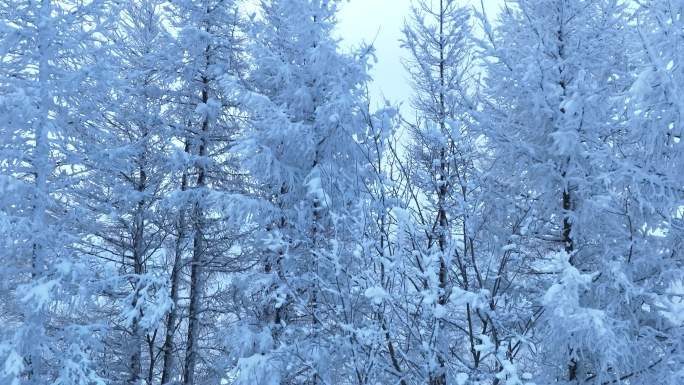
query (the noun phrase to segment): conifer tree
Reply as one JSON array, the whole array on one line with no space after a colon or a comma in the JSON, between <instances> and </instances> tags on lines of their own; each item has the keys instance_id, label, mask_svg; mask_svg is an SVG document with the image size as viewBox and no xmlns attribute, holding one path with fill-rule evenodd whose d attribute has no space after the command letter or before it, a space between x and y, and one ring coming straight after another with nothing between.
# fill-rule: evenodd
<instances>
[{"instance_id":1,"label":"conifer tree","mask_svg":"<svg viewBox=\"0 0 684 385\"><path fill-rule=\"evenodd\" d=\"M81 235L75 223L76 218L68 188L76 171L72 156L72 128L88 121L94 112L94 106L88 98L97 82L94 58L102 48L100 37L109 24L107 15L113 12L109 1L76 2L43 0L4 2L0 4L0 168L2 187L0 209L2 242L0 278L2 282L2 316L3 330L0 334L0 382L11 384L80 384L101 383L102 379L91 361L99 342L91 339L96 326L86 310L92 303L91 276L71 247Z\"/></svg>"},{"instance_id":2,"label":"conifer tree","mask_svg":"<svg viewBox=\"0 0 684 385\"><path fill-rule=\"evenodd\" d=\"M340 54L337 40L331 36L338 6L336 1L273 0L262 2L263 20L256 23L252 33L251 55L254 60L254 69L249 76L250 92L242 99L250 118L249 128L239 140L236 149L243 155L243 165L258 184L267 215L257 219L266 230L261 235L259 281L267 295L261 298L259 316L251 327L253 348L244 350L239 360L240 383L302 383L313 384L334 383L349 378L344 346L348 344L340 335L340 318L352 311L350 303L341 304L337 301L350 294L353 276L344 268L354 268L349 250L352 244L355 224L350 218L358 208L360 186L356 171L359 166L358 147L354 141L354 134L363 132L362 107L368 55L365 50L356 56Z\"/></svg>"}]
</instances>

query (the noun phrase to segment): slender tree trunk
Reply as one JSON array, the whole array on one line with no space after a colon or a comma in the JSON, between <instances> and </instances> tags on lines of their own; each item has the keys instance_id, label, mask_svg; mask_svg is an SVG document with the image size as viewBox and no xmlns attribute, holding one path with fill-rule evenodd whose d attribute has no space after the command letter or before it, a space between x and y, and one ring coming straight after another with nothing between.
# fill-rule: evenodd
<instances>
[{"instance_id":1,"label":"slender tree trunk","mask_svg":"<svg viewBox=\"0 0 684 385\"><path fill-rule=\"evenodd\" d=\"M574 265L573 260L574 243L571 237L572 225L569 218L568 219L569 212L572 208L571 194L566 186L566 191L563 191L562 200L562 204L564 212L562 235L563 242L565 251L570 255L570 263ZM568 367L568 380L572 382L577 381L578 363L576 359L571 357ZM570 352L571 356L573 353L572 348Z\"/></svg>"},{"instance_id":2,"label":"slender tree trunk","mask_svg":"<svg viewBox=\"0 0 684 385\"><path fill-rule=\"evenodd\" d=\"M312 242L310 254L312 258L310 265L316 276L318 276L318 260L317 249L319 246L319 237L322 236L320 227L322 204L316 196L312 203L313 218L311 240ZM310 305L312 317L311 320L311 327L312 339L317 343L319 343L318 323L316 317L318 306L318 289L315 283L312 281L311 288L311 294ZM317 370L315 371L311 379L311 385L317 385L319 381ZM317 149L312 169L318 167L318 161L319 153ZM320 171L319 169L317 178L321 178Z\"/></svg>"},{"instance_id":3,"label":"slender tree trunk","mask_svg":"<svg viewBox=\"0 0 684 385\"><path fill-rule=\"evenodd\" d=\"M569 260L570 264L575 265L575 258L573 254L574 248L574 242L572 238L572 225L570 215L572 208L572 196L570 191L570 187L566 182L566 172L569 162L569 158L565 164L561 174L564 183L561 201L562 201L563 219L561 234L564 249L569 256ZM564 20L559 18L559 28L557 32L558 44L558 57L561 62L559 69L559 74L560 78L559 85L562 90L562 99L567 98L567 84L564 78L564 69L562 63L565 59L564 24ZM576 359L571 357L568 366L568 379L571 383L577 381L578 363ZM560 111L563 116L566 112L565 109L561 107ZM569 354L571 355L574 353L571 348Z\"/></svg>"},{"instance_id":4,"label":"slender tree trunk","mask_svg":"<svg viewBox=\"0 0 684 385\"><path fill-rule=\"evenodd\" d=\"M173 306L166 319L165 336L163 347L163 365L161 377L161 385L167 385L171 379L173 370L173 355L175 330L178 317L178 307L180 280L180 276L182 265L183 243L185 239L186 220L183 206L178 213L177 231L178 231L174 249L174 260L170 279L171 287L171 291L170 295ZM187 172L184 170L181 181L181 191L187 191ZM185 150L186 154L190 152L190 141L186 139Z\"/></svg>"},{"instance_id":5,"label":"slender tree trunk","mask_svg":"<svg viewBox=\"0 0 684 385\"><path fill-rule=\"evenodd\" d=\"M47 182L49 171L49 140L47 127L49 119L49 108L51 101L49 93L48 75L49 67L47 50L49 45L48 38L49 31L43 30L47 27L51 11L50 0L41 0L41 27L39 31L39 75L40 98L39 117L35 127L35 147L33 157L33 167L35 187L32 205L33 214L32 223L33 227L32 254L31 260L32 266L32 274L34 278L41 275L44 262L42 258L43 254L43 240L41 236L45 231L46 201L48 193L47 188Z\"/></svg>"},{"instance_id":6,"label":"slender tree trunk","mask_svg":"<svg viewBox=\"0 0 684 385\"><path fill-rule=\"evenodd\" d=\"M50 24L51 12L51 0L40 0L40 20L38 24L38 52L40 56L38 66L38 79L40 91L39 119L35 122L35 144L33 158L34 190L31 205L32 210L31 227L31 278L35 281L43 277L45 264L45 248L44 241L47 210L46 201L49 194L47 184L49 171L49 140L48 131L49 111L51 104L51 100L49 92L49 61L48 56L50 31L46 30ZM29 341L26 347L28 351L25 356L26 367L25 372L29 384L37 384L40 380L40 374L42 370L41 359L36 351L38 346ZM29 330L29 334L40 335L44 317L41 310L28 310L25 315Z\"/></svg>"},{"instance_id":7,"label":"slender tree trunk","mask_svg":"<svg viewBox=\"0 0 684 385\"><path fill-rule=\"evenodd\" d=\"M157 357L155 354L155 345L157 333L157 328L154 332L151 337L148 333L147 337L146 335L148 347L149 362L146 385L153 385L154 379L154 370L156 365Z\"/></svg>"},{"instance_id":8,"label":"slender tree trunk","mask_svg":"<svg viewBox=\"0 0 684 385\"><path fill-rule=\"evenodd\" d=\"M564 245L564 249L569 256L571 265L574 265L574 257L572 254L574 250L574 243L571 236L572 226L569 216L569 211L572 210L572 197L567 186L562 194L562 205L564 213L562 233L562 240ZM568 380L572 382L577 381L578 363L575 358L571 357L568 366ZM574 353L570 348L570 356Z\"/></svg>"},{"instance_id":9,"label":"slender tree trunk","mask_svg":"<svg viewBox=\"0 0 684 385\"><path fill-rule=\"evenodd\" d=\"M445 148L440 148L440 162L439 175L437 179L439 184L437 193L438 197L438 232L437 237L440 254L439 257L439 295L438 302L440 306L444 306L447 301L447 297L446 288L448 276L448 270L445 257L447 246L448 221L445 206L445 202L448 190L446 174L447 170ZM445 86L445 66L444 51L445 47L444 36L444 22L445 12L443 0L440 0L439 29L439 48L440 52L439 73L440 88L439 93L439 122L441 131L444 135L446 131L446 112L444 88ZM435 345L437 363L440 370L436 373L431 373L429 381L431 385L446 385L447 381L446 379L445 360L439 347ZM443 337L441 330L441 320L436 318L436 344L440 344Z\"/></svg>"},{"instance_id":10,"label":"slender tree trunk","mask_svg":"<svg viewBox=\"0 0 684 385\"><path fill-rule=\"evenodd\" d=\"M128 347L127 351L129 359L129 375L126 383L130 385L138 385L142 378L142 366L141 362L142 352L142 335L139 323L142 315L140 311L134 316L131 325L131 335L128 343ZM136 308L140 299L140 289L138 279L135 279L133 283L135 285L134 290L135 290L131 306ZM135 271L139 271L138 264L136 263Z\"/></svg>"},{"instance_id":11,"label":"slender tree trunk","mask_svg":"<svg viewBox=\"0 0 684 385\"><path fill-rule=\"evenodd\" d=\"M191 265L190 300L188 312L188 330L183 385L194 385L194 378L197 359L197 347L200 323L200 314L201 300L203 292L203 258L205 250L204 233L204 214L201 206L200 197L196 197L193 210L193 229L194 233L193 242L193 251ZM205 117L202 123L202 128L198 153L200 159L206 156L207 148L207 137L209 125L208 117ZM206 185L206 171L203 163L199 168L196 186L198 190L202 191ZM208 103L208 79L203 77L202 103Z\"/></svg>"},{"instance_id":12,"label":"slender tree trunk","mask_svg":"<svg viewBox=\"0 0 684 385\"><path fill-rule=\"evenodd\" d=\"M145 273L144 268L144 256L145 248L144 237L145 221L144 214L146 201L142 199L138 201L133 230L132 248L133 252L132 261L134 269L134 276L133 285L134 295L131 305L134 309L139 306L141 286L140 283L140 276ZM129 342L129 377L126 384L133 385L138 385L142 379L142 349L143 331L140 326L140 320L143 316L142 311L142 307L132 319L131 330L131 339ZM139 193L145 192L147 181L147 176L144 169L145 163L145 157L140 158L139 173L139 180L136 189ZM143 141L148 137L146 131L143 135Z\"/></svg>"}]
</instances>

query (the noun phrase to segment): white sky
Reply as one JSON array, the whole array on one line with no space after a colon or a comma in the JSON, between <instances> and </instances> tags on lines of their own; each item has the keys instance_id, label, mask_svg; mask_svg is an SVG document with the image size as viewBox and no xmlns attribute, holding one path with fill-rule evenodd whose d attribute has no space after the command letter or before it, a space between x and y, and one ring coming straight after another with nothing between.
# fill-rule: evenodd
<instances>
[{"instance_id":1,"label":"white sky","mask_svg":"<svg viewBox=\"0 0 684 385\"><path fill-rule=\"evenodd\" d=\"M405 108L411 93L410 84L407 80L407 76L401 63L401 57L405 54L400 47L401 30L405 19L410 13L411 0L352 0L343 4L339 17L339 36L343 38L343 44L348 47L353 47L362 42L374 42L378 62L375 66L372 75L374 79L371 90L374 104L381 104L383 96L394 103L403 102ZM504 0L483 0L487 13L491 20ZM470 4L480 8L480 0L460 0L465 5Z\"/></svg>"}]
</instances>

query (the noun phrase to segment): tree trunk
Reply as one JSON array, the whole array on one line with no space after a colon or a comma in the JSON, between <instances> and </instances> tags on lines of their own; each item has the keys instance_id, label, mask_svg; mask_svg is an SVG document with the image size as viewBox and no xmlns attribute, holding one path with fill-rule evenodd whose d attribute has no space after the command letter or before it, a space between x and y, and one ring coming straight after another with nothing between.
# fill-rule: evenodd
<instances>
[{"instance_id":1,"label":"tree trunk","mask_svg":"<svg viewBox=\"0 0 684 385\"><path fill-rule=\"evenodd\" d=\"M146 200L142 199L138 202L133 229L132 247L133 251L132 261L134 269L134 275L133 286L134 294L131 306L135 309L139 305L141 285L140 284L140 277L144 272L144 259L143 255L145 251L144 237L145 237L144 229L145 225L144 213ZM131 339L129 342L129 377L126 384L133 385L137 385L141 382L142 376L142 365L141 361L143 332L140 327L140 321L142 315L142 307L133 318L131 326ZM139 180L136 189L139 193L143 193L146 188L147 177L144 168L145 159L143 154L139 168ZM143 133L143 140L147 138L147 133Z\"/></svg>"},{"instance_id":2,"label":"tree trunk","mask_svg":"<svg viewBox=\"0 0 684 385\"><path fill-rule=\"evenodd\" d=\"M438 304L443 307L447 301L446 289L448 274L445 255L447 244L448 221L445 206L445 201L448 191L446 173L446 159L445 148L440 148L440 164L438 180L438 211L437 215L438 229L437 239L440 253L439 258L439 295ZM446 112L444 88L445 86L445 66L444 51L445 47L444 36L444 16L445 11L443 1L444 0L440 0L439 29L439 48L440 52L439 75L440 84L439 99L439 122L442 133L446 134ZM439 370L436 374L431 372L429 381L431 385L446 385L445 359L437 346L434 346L436 353L437 364L439 365ZM436 344L439 344L442 337L441 328L441 319L436 319Z\"/></svg>"},{"instance_id":3,"label":"tree trunk","mask_svg":"<svg viewBox=\"0 0 684 385\"><path fill-rule=\"evenodd\" d=\"M197 359L197 344L199 332L200 320L200 308L203 291L203 258L205 250L204 239L204 224L203 211L198 196L193 209L193 229L194 233L193 242L193 251L191 265L190 300L188 312L188 331L185 362L184 367L184 385L194 385L194 378ZM208 117L205 117L202 124L202 128L198 153L200 159L206 156L207 136L209 125ZM202 163L199 168L196 187L199 191L203 190L206 185L206 171ZM208 79L203 77L202 103L208 103Z\"/></svg>"},{"instance_id":4,"label":"tree trunk","mask_svg":"<svg viewBox=\"0 0 684 385\"><path fill-rule=\"evenodd\" d=\"M146 385L153 385L154 377L154 370L156 365L157 357L155 354L155 345L157 333L157 328L152 335L147 334L146 338L147 340L148 347L149 363L147 376Z\"/></svg>"},{"instance_id":5,"label":"tree trunk","mask_svg":"<svg viewBox=\"0 0 684 385\"><path fill-rule=\"evenodd\" d=\"M173 354L175 329L178 317L178 303L180 280L180 276L182 265L183 242L185 238L185 233L186 221L184 209L185 208L181 207L178 216L178 221L177 226L178 232L175 244L174 256L174 260L170 279L171 283L171 291L170 295L173 306L166 319L165 336L163 347L163 367L161 377L161 384L164 385L168 384L171 378L173 369ZM181 181L181 191L187 191L187 173L184 170ZM186 153L190 153L190 141L186 139L185 148Z\"/></svg>"},{"instance_id":6,"label":"tree trunk","mask_svg":"<svg viewBox=\"0 0 684 385\"><path fill-rule=\"evenodd\" d=\"M31 280L35 282L42 278L46 264L45 253L46 216L47 212L46 201L49 195L47 186L50 160L49 156L50 148L47 128L49 119L49 108L51 104L51 98L49 92L49 61L48 54L50 31L46 31L51 15L51 0L40 0L40 22L38 26L38 52L40 56L38 66L38 79L40 90L39 116L35 124L35 144L32 162L34 181L34 190L31 198L31 231L29 235L31 244L30 268ZM38 345L31 341L25 345L26 352L24 360L26 365L25 372L29 384L37 384L41 381L40 376L43 369ZM43 310L26 309L25 315L29 335L38 335L42 333L44 319Z\"/></svg>"}]
</instances>

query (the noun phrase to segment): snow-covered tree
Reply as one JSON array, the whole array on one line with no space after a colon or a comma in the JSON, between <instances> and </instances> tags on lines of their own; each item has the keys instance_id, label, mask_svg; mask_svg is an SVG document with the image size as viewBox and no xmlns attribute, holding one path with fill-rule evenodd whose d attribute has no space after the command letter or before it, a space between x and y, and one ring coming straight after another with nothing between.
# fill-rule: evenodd
<instances>
[{"instance_id":1,"label":"snow-covered tree","mask_svg":"<svg viewBox=\"0 0 684 385\"><path fill-rule=\"evenodd\" d=\"M482 115L488 142L496 156L494 174L504 186L509 204L528 216L518 247L534 259L525 273L529 292L526 300L543 309L532 367L542 381L563 381L568 383L618 381L629 378L630 383L650 383L650 365L666 352L649 325L657 315L641 286L640 280L650 280L654 270L639 265L654 256L658 229L641 216L655 195L638 202L632 193L635 186L625 181L632 176L639 146L629 136L645 128L625 126L623 95L630 87L634 74L630 72L630 32L626 5L619 1L568 1L522 0L507 3L496 29L484 24L490 44L485 47L487 105Z\"/></svg>"},{"instance_id":2,"label":"snow-covered tree","mask_svg":"<svg viewBox=\"0 0 684 385\"><path fill-rule=\"evenodd\" d=\"M357 371L362 379L370 383L397 383L406 384L409 368L400 349L401 329L394 326L402 323L393 317L394 304L393 289L401 283L402 276L397 268L397 242L395 242L396 216L397 208L405 208L407 200L405 196L406 192L405 173L401 172L402 160L397 156L401 137L399 130L401 122L398 108L386 104L376 112L366 111L366 132L356 138L366 165L361 172L364 183L364 196L363 231L356 253L360 255L359 268L356 279L359 292L363 293L365 301L355 304L356 312L362 314L362 324L356 327L353 346L357 352L355 357L363 363Z\"/></svg>"},{"instance_id":3,"label":"snow-covered tree","mask_svg":"<svg viewBox=\"0 0 684 385\"><path fill-rule=\"evenodd\" d=\"M415 341L406 361L423 363L410 377L413 381L433 383L497 383L503 380L514 383L523 377L515 371L526 347L525 341L540 313L526 304L512 303L509 298L518 296L522 285L517 274L525 261L514 242L526 213L518 212L501 202L496 180L490 175L492 150L482 139L482 125L475 76L479 69L473 65L473 39L468 10L451 1L417 2L411 22L406 26L404 44L411 54L406 66L412 76L415 95L412 103L418 120L408 124L412 136L405 168L410 201L398 217L397 248L403 257L402 272L405 288L396 295L398 303L409 307L401 312L413 315L403 332L407 341Z\"/></svg>"},{"instance_id":4,"label":"snow-covered tree","mask_svg":"<svg viewBox=\"0 0 684 385\"><path fill-rule=\"evenodd\" d=\"M91 267L100 278L100 295L107 300L98 311L100 319L106 319L108 324L117 325L101 336L109 348L102 357L107 363L103 372L110 383L141 384L143 379L152 384L156 370L156 338L161 322L172 305L169 301L166 286L165 268L162 264L162 246L166 234L162 227L164 216L159 204L167 190L168 173L166 160L171 139L168 118L170 84L175 80L172 70L173 58L169 56L167 48L171 43L171 37L161 24L161 2L152 0L127 3L121 10L117 28L108 34L109 55L98 62L100 66L107 69L107 78L102 80L107 87L102 89L99 95L90 95L100 102L102 115L75 129L78 136L80 181L75 187L75 195L80 204L83 230L86 236L81 247L82 253L91 256Z\"/></svg>"},{"instance_id":5,"label":"snow-covered tree","mask_svg":"<svg viewBox=\"0 0 684 385\"><path fill-rule=\"evenodd\" d=\"M368 49L349 55L339 53L338 42L331 36L338 6L337 1L314 1L275 0L262 2L261 16L253 28L250 53L255 63L248 80L249 90L241 99L249 115L249 126L235 148L242 156L244 166L257 184L264 212L257 220L264 227L256 248L259 270L248 282L259 282L259 286L241 287L241 291L252 295L257 307L249 324L243 324L242 333L250 329L252 338L245 339L246 347L237 358L238 384L254 384L341 383L351 378L354 364L346 353L354 318L353 296L360 297L352 291L355 266L353 249L356 224L353 218L360 207L359 153L353 135L365 132L363 115Z\"/></svg>"},{"instance_id":6,"label":"snow-covered tree","mask_svg":"<svg viewBox=\"0 0 684 385\"><path fill-rule=\"evenodd\" d=\"M468 183L473 171L469 138L464 135L468 123L466 94L470 62L470 24L468 11L453 0L439 1L417 1L413 4L411 16L404 28L403 46L410 52L405 67L410 74L415 93L412 99L412 106L416 112L417 120L409 126L412 138L409 162L411 165L407 182L415 197L411 205L416 226L414 234L407 234L411 239L410 245L403 245L408 271L404 272L422 283L402 294L413 297L410 312L418 315L421 320L414 320L422 327L406 331L407 337L413 335L416 340L415 349L423 362L420 375L431 385L446 385L449 374L447 368L449 341L446 330L447 321L443 319L446 314L456 264L460 264L460 273L465 274L462 256L467 246L458 249L456 237L464 227L465 201L470 193ZM468 288L468 278L463 276L466 289Z\"/></svg>"},{"instance_id":7,"label":"snow-covered tree","mask_svg":"<svg viewBox=\"0 0 684 385\"><path fill-rule=\"evenodd\" d=\"M637 369L621 375L636 383L662 382L666 384L682 382L684 374L680 369L684 358L682 347L682 307L684 292L682 286L682 257L679 252L683 241L682 204L684 197L681 177L677 171L684 166L682 151L682 121L683 107L681 85L684 75L681 64L684 59L680 47L682 43L681 31L684 24L684 1L644 1L635 11L637 42L634 57L636 64L635 79L625 96L627 121L625 131L628 145L621 146L619 154L629 166L626 173L616 183L626 223L623 238L628 237L631 244L629 251L630 268L625 274L630 286L627 292L644 303L634 315L638 317L645 351L650 353Z\"/></svg>"},{"instance_id":8,"label":"snow-covered tree","mask_svg":"<svg viewBox=\"0 0 684 385\"><path fill-rule=\"evenodd\" d=\"M89 384L103 382L90 360L99 344L90 338L95 327L83 311L92 299L88 288L91 277L71 247L79 236L68 188L75 172L70 154L73 149L70 135L72 127L86 123L95 109L89 98L97 73L94 60L101 48L102 31L108 25L106 16L113 12L108 1L18 1L0 3L0 163L2 186L0 209L3 265L0 271L3 330L0 334L0 382L11 384Z\"/></svg>"},{"instance_id":9,"label":"snow-covered tree","mask_svg":"<svg viewBox=\"0 0 684 385\"><path fill-rule=\"evenodd\" d=\"M467 9L465 0L415 0L402 30L403 62L413 91L403 117L390 102L375 109L368 90L375 47L363 46L343 52L337 21L342 0L13 0L0 3L0 383L12 385L326 385L482 385L581 384L680 385L684 380L684 196L682 147L684 0L505 0L494 22L480 9Z\"/></svg>"},{"instance_id":10,"label":"snow-covered tree","mask_svg":"<svg viewBox=\"0 0 684 385\"><path fill-rule=\"evenodd\" d=\"M181 144L177 158L179 166L176 191L171 194L169 204L180 213L176 234L180 243L186 236L191 244L189 252L190 280L188 290L186 342L182 368L182 382L186 385L197 384L196 373L202 373L202 383L217 382L218 362L202 353L203 318L213 314L215 323L222 316L210 310L209 301L205 295L214 272L230 271L236 255L230 250L240 230L239 225L232 225L236 214L229 209L232 205L230 194L240 189L240 176L230 149L233 137L240 128L241 115L232 102L233 90L223 88L224 79L241 77L244 72L242 18L238 8L239 2L231 0L180 0L171 2L172 26L177 30L178 38L173 46L182 56L178 64L178 89L173 94L176 138Z\"/></svg>"}]
</instances>

